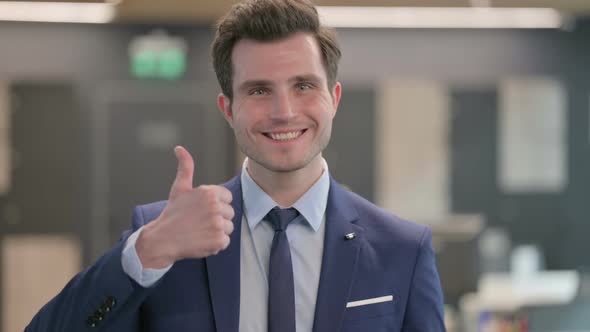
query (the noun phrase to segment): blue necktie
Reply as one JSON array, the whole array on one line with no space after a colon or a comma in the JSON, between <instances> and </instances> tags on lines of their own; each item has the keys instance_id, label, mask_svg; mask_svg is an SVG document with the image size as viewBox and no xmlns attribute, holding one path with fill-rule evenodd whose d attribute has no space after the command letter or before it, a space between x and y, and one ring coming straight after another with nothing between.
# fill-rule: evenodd
<instances>
[{"instance_id":1,"label":"blue necktie","mask_svg":"<svg viewBox=\"0 0 590 332\"><path fill-rule=\"evenodd\" d=\"M275 231L271 249L269 264L269 290L268 313L268 332L295 332L295 314L294 283L291 257L288 239L286 233L286 229L289 223L300 214L295 208L281 209L275 206L267 215L265 219L269 221L273 227Z\"/></svg>"}]
</instances>

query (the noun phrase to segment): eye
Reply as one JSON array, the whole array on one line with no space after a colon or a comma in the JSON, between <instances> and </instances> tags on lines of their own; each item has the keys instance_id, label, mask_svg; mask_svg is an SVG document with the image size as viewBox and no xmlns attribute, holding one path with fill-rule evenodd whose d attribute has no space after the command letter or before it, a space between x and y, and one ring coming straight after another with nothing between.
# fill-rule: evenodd
<instances>
[{"instance_id":1,"label":"eye","mask_svg":"<svg viewBox=\"0 0 590 332\"><path fill-rule=\"evenodd\" d=\"M263 95L267 93L268 93L267 89L261 88L255 88L249 91L250 96L251 95Z\"/></svg>"},{"instance_id":2,"label":"eye","mask_svg":"<svg viewBox=\"0 0 590 332\"><path fill-rule=\"evenodd\" d=\"M298 90L303 91L307 90L312 89L313 86L311 84L307 83L297 83L296 87L297 89Z\"/></svg>"}]
</instances>

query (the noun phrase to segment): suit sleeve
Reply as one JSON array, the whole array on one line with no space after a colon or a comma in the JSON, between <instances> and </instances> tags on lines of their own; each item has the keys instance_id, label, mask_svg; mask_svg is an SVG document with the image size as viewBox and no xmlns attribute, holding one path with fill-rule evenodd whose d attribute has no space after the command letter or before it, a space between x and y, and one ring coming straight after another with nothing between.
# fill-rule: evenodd
<instances>
[{"instance_id":1,"label":"suit sleeve","mask_svg":"<svg viewBox=\"0 0 590 332\"><path fill-rule=\"evenodd\" d=\"M138 312L142 302L149 293L152 288L143 288L132 280L123 270L121 262L121 254L126 241L132 231L125 231L118 243L90 267L76 275L64 288L60 293L43 307L33 318L29 325L25 328L25 332L50 331L74 331L78 332L89 331L140 331L139 318ZM133 215L133 230L144 224L140 208L135 208Z\"/></svg>"},{"instance_id":2,"label":"suit sleeve","mask_svg":"<svg viewBox=\"0 0 590 332\"><path fill-rule=\"evenodd\" d=\"M416 331L425 332L436 332L445 331L443 308L444 303L442 290L435 262L434 252L431 245L432 237L430 229L426 228L422 236L414 270L403 325L402 331L407 332L412 332Z\"/></svg>"}]
</instances>

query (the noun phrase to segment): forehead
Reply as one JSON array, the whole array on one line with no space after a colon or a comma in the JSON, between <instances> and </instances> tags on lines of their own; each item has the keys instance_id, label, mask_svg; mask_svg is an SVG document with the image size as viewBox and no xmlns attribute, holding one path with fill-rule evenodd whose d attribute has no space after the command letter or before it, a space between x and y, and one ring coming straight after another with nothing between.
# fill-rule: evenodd
<instances>
[{"instance_id":1,"label":"forehead","mask_svg":"<svg viewBox=\"0 0 590 332\"><path fill-rule=\"evenodd\" d=\"M317 40L311 33L301 33L294 34L282 39L273 41L260 41L249 39L242 39L235 45L232 54L232 61L234 76L234 86L240 82L253 79L276 80L287 79L294 76L305 74L314 74L320 77L325 77L321 52Z\"/></svg>"}]
</instances>

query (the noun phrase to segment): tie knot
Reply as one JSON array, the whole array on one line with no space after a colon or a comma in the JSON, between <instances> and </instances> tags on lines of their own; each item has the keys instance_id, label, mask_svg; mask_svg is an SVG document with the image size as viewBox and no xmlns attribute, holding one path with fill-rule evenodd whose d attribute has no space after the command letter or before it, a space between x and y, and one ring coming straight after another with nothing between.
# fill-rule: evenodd
<instances>
[{"instance_id":1,"label":"tie knot","mask_svg":"<svg viewBox=\"0 0 590 332\"><path fill-rule=\"evenodd\" d=\"M270 222L273 227L275 231L284 231L289 223L293 220L298 216L299 216L299 212L294 208L282 209L278 207L274 207L266 216L266 220Z\"/></svg>"}]
</instances>

